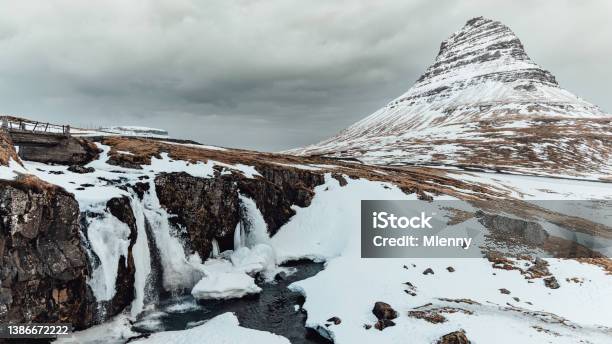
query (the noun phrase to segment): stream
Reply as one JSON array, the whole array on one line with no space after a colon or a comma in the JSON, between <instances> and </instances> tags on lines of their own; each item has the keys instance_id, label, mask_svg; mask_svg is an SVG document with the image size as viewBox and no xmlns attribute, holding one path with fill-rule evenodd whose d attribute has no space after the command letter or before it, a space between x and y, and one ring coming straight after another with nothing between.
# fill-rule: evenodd
<instances>
[{"instance_id":1,"label":"stream","mask_svg":"<svg viewBox=\"0 0 612 344\"><path fill-rule=\"evenodd\" d=\"M313 330L305 327L307 315L305 310L301 308L304 302L304 297L299 293L290 291L287 287L293 282L305 279L313 276L323 269L323 264L302 260L282 265L295 269L294 273L272 282L261 282L257 283L263 290L258 294L238 299L222 300L204 300L198 301L190 295L161 300L155 310L143 313L134 325L133 330L142 333L183 330L199 325L214 317L227 312L235 313L239 320L240 326L274 333L286 337L292 344L313 343L331 343Z\"/></svg>"}]
</instances>

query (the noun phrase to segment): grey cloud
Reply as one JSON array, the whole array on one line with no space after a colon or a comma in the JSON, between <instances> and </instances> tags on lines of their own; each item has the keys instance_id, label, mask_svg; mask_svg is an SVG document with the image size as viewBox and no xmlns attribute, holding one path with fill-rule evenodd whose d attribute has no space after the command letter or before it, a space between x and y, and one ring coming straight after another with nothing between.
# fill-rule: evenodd
<instances>
[{"instance_id":1,"label":"grey cloud","mask_svg":"<svg viewBox=\"0 0 612 344\"><path fill-rule=\"evenodd\" d=\"M612 30L607 17L612 9L610 1L577 2L564 0L497 2L485 1L333 1L226 1L164 0L135 2L111 1L94 3L69 0L45 2L0 0L0 112L18 114L38 119L84 126L134 124L166 128L174 135L213 144L265 150L278 150L315 142L331 135L372 112L409 88L435 57L441 41L457 30L471 17L482 15L500 20L510 26L522 40L533 59L556 75L562 86L609 111L612 107L606 83L612 78L610 65Z\"/></svg>"}]
</instances>

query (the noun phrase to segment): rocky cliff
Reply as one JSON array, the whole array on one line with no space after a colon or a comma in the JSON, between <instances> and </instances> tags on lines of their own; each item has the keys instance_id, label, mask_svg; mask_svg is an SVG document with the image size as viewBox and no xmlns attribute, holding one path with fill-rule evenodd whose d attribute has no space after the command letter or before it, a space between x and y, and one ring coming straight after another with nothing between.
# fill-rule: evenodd
<instances>
[{"instance_id":1,"label":"rocky cliff","mask_svg":"<svg viewBox=\"0 0 612 344\"><path fill-rule=\"evenodd\" d=\"M164 173L155 178L155 185L161 205L171 214L176 216L171 218L174 224L187 230L191 248L203 257L208 257L212 249L212 240L216 238L221 250L233 249L233 235L238 223L245 220L245 215L241 213L240 194L244 195L255 201L265 220L270 235L274 235L278 229L296 213L291 207L295 205L302 207L308 206L314 194L314 187L323 183L323 175L302 170L268 166L260 166L257 171L261 173L262 178L249 179L238 173L226 174L217 173L214 178L205 178L193 177L186 173Z\"/></svg>"},{"instance_id":2,"label":"rocky cliff","mask_svg":"<svg viewBox=\"0 0 612 344\"><path fill-rule=\"evenodd\" d=\"M69 322L81 329L92 324L92 305L86 281L87 271L87 261L81 245L79 226L79 207L73 196L59 187L48 184L34 177L29 177L14 181L0 181L0 292L0 322Z\"/></svg>"}]
</instances>

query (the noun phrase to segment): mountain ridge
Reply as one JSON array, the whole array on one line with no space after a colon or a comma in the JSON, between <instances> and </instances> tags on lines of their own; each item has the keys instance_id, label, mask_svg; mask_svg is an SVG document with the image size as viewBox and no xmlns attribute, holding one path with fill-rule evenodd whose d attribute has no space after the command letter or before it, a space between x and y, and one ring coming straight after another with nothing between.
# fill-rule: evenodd
<instances>
[{"instance_id":1,"label":"mountain ridge","mask_svg":"<svg viewBox=\"0 0 612 344\"><path fill-rule=\"evenodd\" d=\"M505 25L498 21L476 16L441 43L439 52L435 60L410 89L371 115L359 121L332 137L317 144L288 151L298 155L324 155L339 158L356 158L368 164L426 164L479 165L487 168L517 170L515 162L523 169L550 174L559 174L554 170L562 167L561 175L602 174L610 164L610 132L606 129L612 116L604 113L595 105L591 104L559 86L554 75L531 60L518 37ZM517 154L490 151L485 162L481 159L487 145L509 146L508 150L518 150ZM558 156L583 154L569 165L566 159L560 165ZM561 148L550 152L540 146L560 143ZM559 134L552 140L551 133ZM577 139L568 143L566 139ZM510 160L509 155L517 155Z\"/></svg>"}]
</instances>

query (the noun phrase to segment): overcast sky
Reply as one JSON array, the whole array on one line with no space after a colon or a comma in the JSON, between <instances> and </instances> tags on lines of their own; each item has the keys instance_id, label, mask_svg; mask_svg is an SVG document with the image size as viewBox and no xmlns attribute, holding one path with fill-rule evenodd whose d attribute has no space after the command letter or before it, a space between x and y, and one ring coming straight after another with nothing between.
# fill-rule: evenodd
<instances>
[{"instance_id":1,"label":"overcast sky","mask_svg":"<svg viewBox=\"0 0 612 344\"><path fill-rule=\"evenodd\" d=\"M608 111L612 111L611 81L612 77L612 1L473 1L408 1L252 0L232 1L174 0L58 1L0 0L0 113L22 115L33 119L81 126L142 125L167 129L171 135L217 145L274 151L313 143L330 136L371 113L408 89L434 59L441 41L460 28L470 18L481 15L502 21L518 35L532 59L555 75L561 86Z\"/></svg>"}]
</instances>

